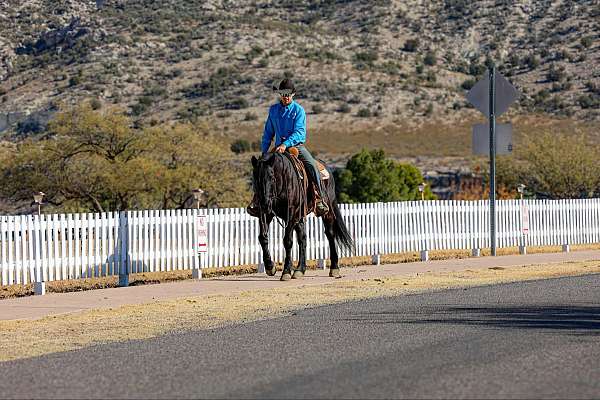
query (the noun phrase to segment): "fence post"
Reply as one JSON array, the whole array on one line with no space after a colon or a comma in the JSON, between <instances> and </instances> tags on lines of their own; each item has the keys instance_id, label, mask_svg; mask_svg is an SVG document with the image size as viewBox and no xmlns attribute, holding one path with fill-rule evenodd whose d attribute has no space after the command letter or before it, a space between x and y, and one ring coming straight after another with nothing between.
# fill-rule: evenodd
<instances>
[{"instance_id":1,"label":"fence post","mask_svg":"<svg viewBox=\"0 0 600 400\"><path fill-rule=\"evenodd\" d=\"M317 269L324 270L326 264L324 259L322 258L321 258L317 260Z\"/></svg>"},{"instance_id":2,"label":"fence post","mask_svg":"<svg viewBox=\"0 0 600 400\"><path fill-rule=\"evenodd\" d=\"M257 267L257 272L260 273L266 273L265 266L263 262L262 261L260 262L259 263Z\"/></svg>"},{"instance_id":3,"label":"fence post","mask_svg":"<svg viewBox=\"0 0 600 400\"><path fill-rule=\"evenodd\" d=\"M34 294L37 295L45 295L46 291L46 284L44 280L42 262L41 251L40 251L43 246L43 236L41 226L41 216L37 215L38 216L33 216L34 220L34 236L33 241L35 248L35 271Z\"/></svg>"},{"instance_id":4,"label":"fence post","mask_svg":"<svg viewBox=\"0 0 600 400\"><path fill-rule=\"evenodd\" d=\"M563 244L562 247L562 251L564 252L568 252L566 253L570 252L570 245L568 244Z\"/></svg>"},{"instance_id":5,"label":"fence post","mask_svg":"<svg viewBox=\"0 0 600 400\"><path fill-rule=\"evenodd\" d=\"M472 256L475 257L480 257L481 255L481 249L477 248L473 248L472 251Z\"/></svg>"},{"instance_id":6,"label":"fence post","mask_svg":"<svg viewBox=\"0 0 600 400\"><path fill-rule=\"evenodd\" d=\"M128 212L122 211L119 214L119 236L121 240L121 248L119 254L119 287L127 287L129 284L129 245Z\"/></svg>"}]
</instances>

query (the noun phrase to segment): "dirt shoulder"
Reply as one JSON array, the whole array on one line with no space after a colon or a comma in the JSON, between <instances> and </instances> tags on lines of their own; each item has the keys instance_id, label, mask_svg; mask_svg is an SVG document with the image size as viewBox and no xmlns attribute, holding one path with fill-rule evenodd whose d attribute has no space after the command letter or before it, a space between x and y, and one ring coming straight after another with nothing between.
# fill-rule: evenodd
<instances>
[{"instance_id":1,"label":"dirt shoulder","mask_svg":"<svg viewBox=\"0 0 600 400\"><path fill-rule=\"evenodd\" d=\"M35 320L0 321L0 362L77 349L97 344L155 337L173 332L207 329L226 325L282 316L299 309L350 301L387 296L394 296L455 288L477 286L510 282L600 273L600 261L595 260L509 267L495 267L483 269L448 272L421 272L376 278L345 280L336 280L326 284L253 290L232 294L194 296L172 300L136 305L126 305L114 308L51 316Z\"/></svg>"}]
</instances>

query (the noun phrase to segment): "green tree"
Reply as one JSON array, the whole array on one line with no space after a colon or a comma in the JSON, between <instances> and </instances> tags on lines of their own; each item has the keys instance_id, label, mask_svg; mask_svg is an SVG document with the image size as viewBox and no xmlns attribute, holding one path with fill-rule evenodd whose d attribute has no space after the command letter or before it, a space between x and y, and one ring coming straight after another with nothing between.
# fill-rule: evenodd
<instances>
[{"instance_id":1,"label":"green tree","mask_svg":"<svg viewBox=\"0 0 600 400\"><path fill-rule=\"evenodd\" d=\"M340 202L357 203L381 202L407 200L416 200L421 198L418 188L419 184L423 182L423 177L417 168L408 164L400 164L386 158L383 150L368 150L364 149L359 153L355 154L347 163L346 168L338 174L338 183L340 191ZM428 199L436 198L427 187L424 196Z\"/></svg>"},{"instance_id":2,"label":"green tree","mask_svg":"<svg viewBox=\"0 0 600 400\"><path fill-rule=\"evenodd\" d=\"M519 184L525 184L529 193L535 197L555 199L568 198L588 198L600 194L600 152L597 146L590 143L589 139L583 135L570 135L553 132L547 132L527 137L516 149L514 156L506 157L499 157L497 163L497 182L509 188L515 188Z\"/></svg>"},{"instance_id":3,"label":"green tree","mask_svg":"<svg viewBox=\"0 0 600 400\"><path fill-rule=\"evenodd\" d=\"M1 187L0 194L4 200L13 202L28 201L34 191L44 191L47 201L60 211L110 211L145 208L180 208L190 202L192 189L200 187L207 193L207 203L222 206L239 206L249 199L249 189L245 171L231 166L227 147L207 136L201 128L192 125L158 126L148 129L134 129L131 120L120 110L110 108L94 111L88 103L75 108L60 112L50 124L46 140L27 140L19 144L12 155L0 168Z\"/></svg>"}]
</instances>

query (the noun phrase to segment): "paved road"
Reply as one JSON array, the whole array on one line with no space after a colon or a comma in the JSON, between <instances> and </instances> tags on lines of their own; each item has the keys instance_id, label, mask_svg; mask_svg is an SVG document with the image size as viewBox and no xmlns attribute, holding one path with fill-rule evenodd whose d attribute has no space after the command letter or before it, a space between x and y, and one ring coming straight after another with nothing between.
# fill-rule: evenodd
<instances>
[{"instance_id":1,"label":"paved road","mask_svg":"<svg viewBox=\"0 0 600 400\"><path fill-rule=\"evenodd\" d=\"M447 398L600 398L600 275L585 276L456 290L342 304L301 311L292 316L204 331L173 334L156 339L98 346L83 350L0 364L0 398L22 397L95 398Z\"/></svg>"}]
</instances>

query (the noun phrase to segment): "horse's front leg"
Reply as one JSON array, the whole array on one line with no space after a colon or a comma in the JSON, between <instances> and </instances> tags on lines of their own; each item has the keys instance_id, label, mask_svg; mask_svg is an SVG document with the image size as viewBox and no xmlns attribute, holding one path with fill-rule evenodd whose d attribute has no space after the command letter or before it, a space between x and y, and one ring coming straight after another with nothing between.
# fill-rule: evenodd
<instances>
[{"instance_id":1,"label":"horse's front leg","mask_svg":"<svg viewBox=\"0 0 600 400\"><path fill-rule=\"evenodd\" d=\"M306 267L306 237L305 220L303 219L295 226L295 230L298 244L299 248L299 256L298 265L294 272L292 279L298 279L303 277L305 273Z\"/></svg>"},{"instance_id":2,"label":"horse's front leg","mask_svg":"<svg viewBox=\"0 0 600 400\"><path fill-rule=\"evenodd\" d=\"M269 240L268 242L269 225L273 217L268 215L266 218L260 218L260 230L258 239L262 249L263 258L263 262L265 267L265 272L270 276L274 276L276 272L276 268L271 258L268 245Z\"/></svg>"},{"instance_id":3,"label":"horse's front leg","mask_svg":"<svg viewBox=\"0 0 600 400\"><path fill-rule=\"evenodd\" d=\"M285 228L285 232L283 242L285 250L285 258L283 272L281 278L282 281L286 281L292 278L291 272L292 262L291 256L292 258L293 237L293 233L294 227L290 224Z\"/></svg>"}]
</instances>

